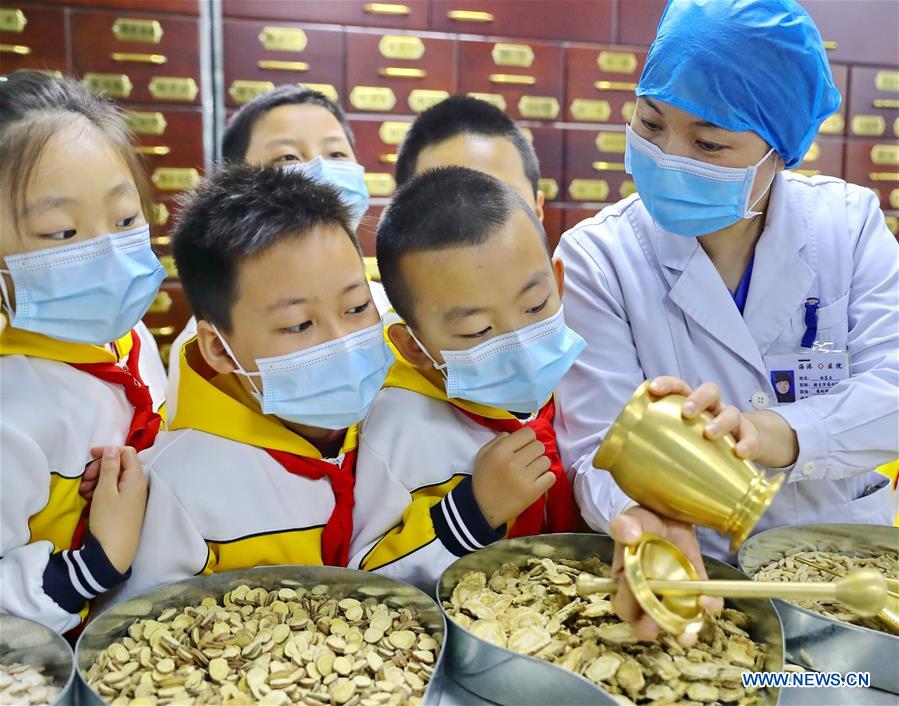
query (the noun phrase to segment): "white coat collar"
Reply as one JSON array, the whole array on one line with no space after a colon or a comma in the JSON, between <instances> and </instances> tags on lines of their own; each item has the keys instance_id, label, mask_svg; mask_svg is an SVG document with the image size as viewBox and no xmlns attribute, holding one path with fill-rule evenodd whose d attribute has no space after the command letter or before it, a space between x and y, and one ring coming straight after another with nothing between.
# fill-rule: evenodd
<instances>
[{"instance_id":1,"label":"white coat collar","mask_svg":"<svg viewBox=\"0 0 899 706\"><path fill-rule=\"evenodd\" d=\"M780 172L774 182L765 228L757 244L753 272L744 315L740 314L724 282L696 238L688 238L668 233L652 221L642 204L640 209L650 225L649 236L646 229L636 229L643 245L655 251L669 285L668 298L691 319L754 368L764 374L763 356L788 324L792 314L804 302L815 275L811 266L798 255L810 241L809 234L813 217L809 200L802 190L793 188L788 177Z\"/></svg>"}]
</instances>

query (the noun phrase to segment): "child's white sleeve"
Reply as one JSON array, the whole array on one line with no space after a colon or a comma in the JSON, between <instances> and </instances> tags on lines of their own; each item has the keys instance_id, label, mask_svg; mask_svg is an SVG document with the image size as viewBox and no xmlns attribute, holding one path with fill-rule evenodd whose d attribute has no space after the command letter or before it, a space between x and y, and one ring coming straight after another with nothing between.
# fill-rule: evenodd
<instances>
[{"instance_id":1,"label":"child's white sleeve","mask_svg":"<svg viewBox=\"0 0 899 706\"><path fill-rule=\"evenodd\" d=\"M147 468L149 483L149 496L140 541L129 579L118 589L110 594L108 599L110 603L116 603L145 592L158 585L177 581L211 571L210 566L214 564L214 557L204 538L192 521L182 503L165 481L151 468Z\"/></svg>"},{"instance_id":2,"label":"child's white sleeve","mask_svg":"<svg viewBox=\"0 0 899 706\"><path fill-rule=\"evenodd\" d=\"M474 498L470 475L458 474L438 483L418 488L409 488L393 473L385 460L366 442L363 434L360 439L360 451L357 463L356 502L354 513L354 539L351 546L350 567L373 571L410 583L430 592L443 571L458 558L502 538L505 533L505 525L495 530L485 520Z\"/></svg>"},{"instance_id":3,"label":"child's white sleeve","mask_svg":"<svg viewBox=\"0 0 899 706\"><path fill-rule=\"evenodd\" d=\"M88 601L104 593L125 579L111 564L98 541L88 534L81 549L55 552L51 541L31 541L29 519L48 502L51 470L45 454L33 440L8 424L0 424L0 569L0 611L37 621L60 633L77 626L86 615Z\"/></svg>"}]
</instances>

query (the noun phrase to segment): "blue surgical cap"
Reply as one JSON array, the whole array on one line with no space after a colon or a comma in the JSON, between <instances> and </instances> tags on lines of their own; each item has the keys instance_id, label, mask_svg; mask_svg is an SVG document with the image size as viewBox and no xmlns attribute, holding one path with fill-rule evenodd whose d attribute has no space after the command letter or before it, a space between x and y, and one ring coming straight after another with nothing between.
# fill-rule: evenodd
<instances>
[{"instance_id":1,"label":"blue surgical cap","mask_svg":"<svg viewBox=\"0 0 899 706\"><path fill-rule=\"evenodd\" d=\"M763 138L783 159L787 169L801 163L823 121L840 107L841 97L835 86L820 34L807 12L795 0L670 0L661 19L655 39L650 49L636 93L668 103L725 129L733 131L753 131Z\"/></svg>"}]
</instances>

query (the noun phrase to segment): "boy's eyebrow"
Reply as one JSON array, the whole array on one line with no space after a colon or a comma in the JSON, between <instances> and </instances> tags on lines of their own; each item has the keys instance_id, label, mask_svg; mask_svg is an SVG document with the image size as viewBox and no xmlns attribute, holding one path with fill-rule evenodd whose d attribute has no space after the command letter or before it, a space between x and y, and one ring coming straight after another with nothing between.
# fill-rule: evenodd
<instances>
[{"instance_id":1,"label":"boy's eyebrow","mask_svg":"<svg viewBox=\"0 0 899 706\"><path fill-rule=\"evenodd\" d=\"M444 314L444 321L447 323L451 323L463 318L474 315L483 313L489 310L485 307L455 307Z\"/></svg>"},{"instance_id":2,"label":"boy's eyebrow","mask_svg":"<svg viewBox=\"0 0 899 706\"><path fill-rule=\"evenodd\" d=\"M522 296L540 283L549 279L549 275L545 272L541 271L534 274L524 286L520 292L519 297Z\"/></svg>"},{"instance_id":3,"label":"boy's eyebrow","mask_svg":"<svg viewBox=\"0 0 899 706\"><path fill-rule=\"evenodd\" d=\"M272 304L267 307L268 312L278 309L301 304L304 304L317 299L316 297L311 298L301 297L285 297ZM341 295L345 294L364 285L366 281L363 277L348 285L341 291Z\"/></svg>"}]
</instances>

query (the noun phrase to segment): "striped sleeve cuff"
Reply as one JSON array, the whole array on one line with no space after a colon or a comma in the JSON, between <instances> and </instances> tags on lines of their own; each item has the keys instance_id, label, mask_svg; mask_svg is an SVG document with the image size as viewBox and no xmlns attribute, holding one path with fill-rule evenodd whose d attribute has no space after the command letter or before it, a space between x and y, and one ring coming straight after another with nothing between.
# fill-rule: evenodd
<instances>
[{"instance_id":1,"label":"striped sleeve cuff","mask_svg":"<svg viewBox=\"0 0 899 706\"><path fill-rule=\"evenodd\" d=\"M92 535L88 534L81 550L65 550L51 555L44 573L43 581L44 592L68 613L78 613L86 602L107 591L128 578L131 572L130 568L126 573L122 574L118 572L109 560L100 544Z\"/></svg>"},{"instance_id":2,"label":"striped sleeve cuff","mask_svg":"<svg viewBox=\"0 0 899 706\"><path fill-rule=\"evenodd\" d=\"M431 517L437 537L450 552L460 557L485 546L504 537L506 529L505 524L494 530L484 517L474 497L471 476L466 476L455 488L438 503L431 508Z\"/></svg>"}]
</instances>

